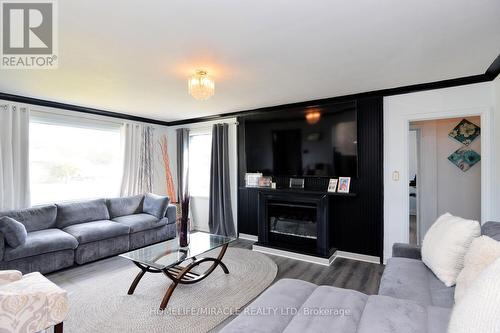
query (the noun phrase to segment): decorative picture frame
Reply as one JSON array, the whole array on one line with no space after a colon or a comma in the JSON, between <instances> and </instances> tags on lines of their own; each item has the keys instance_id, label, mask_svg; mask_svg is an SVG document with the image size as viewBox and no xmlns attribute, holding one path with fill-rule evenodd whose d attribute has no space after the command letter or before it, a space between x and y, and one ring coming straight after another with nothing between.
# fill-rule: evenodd
<instances>
[{"instance_id":1,"label":"decorative picture frame","mask_svg":"<svg viewBox=\"0 0 500 333\"><path fill-rule=\"evenodd\" d=\"M259 178L258 185L260 187L271 188L272 186L272 177L267 176L263 176Z\"/></svg>"},{"instance_id":2,"label":"decorative picture frame","mask_svg":"<svg viewBox=\"0 0 500 333\"><path fill-rule=\"evenodd\" d=\"M337 191L338 179L335 178L334 180L333 178L329 180L328 190L327 191L331 193L335 193Z\"/></svg>"},{"instance_id":3,"label":"decorative picture frame","mask_svg":"<svg viewBox=\"0 0 500 333\"><path fill-rule=\"evenodd\" d=\"M304 178L290 178L289 182L289 186L290 188L303 189L304 187Z\"/></svg>"},{"instance_id":4,"label":"decorative picture frame","mask_svg":"<svg viewBox=\"0 0 500 333\"><path fill-rule=\"evenodd\" d=\"M349 193L350 187L351 177L339 177L338 182L338 187L337 192L340 193Z\"/></svg>"},{"instance_id":5,"label":"decorative picture frame","mask_svg":"<svg viewBox=\"0 0 500 333\"><path fill-rule=\"evenodd\" d=\"M471 167L478 163L481 159L481 155L466 146L463 146L451 154L447 159L464 172L468 171Z\"/></svg>"},{"instance_id":6,"label":"decorative picture frame","mask_svg":"<svg viewBox=\"0 0 500 333\"><path fill-rule=\"evenodd\" d=\"M481 128L477 125L471 122L466 119L462 119L451 131L448 135L449 137L466 146L469 146L476 138L480 136L481 132Z\"/></svg>"},{"instance_id":7,"label":"decorative picture frame","mask_svg":"<svg viewBox=\"0 0 500 333\"><path fill-rule=\"evenodd\" d=\"M259 180L262 176L262 173L246 173L245 176L245 186L248 187L258 187L259 185Z\"/></svg>"}]
</instances>

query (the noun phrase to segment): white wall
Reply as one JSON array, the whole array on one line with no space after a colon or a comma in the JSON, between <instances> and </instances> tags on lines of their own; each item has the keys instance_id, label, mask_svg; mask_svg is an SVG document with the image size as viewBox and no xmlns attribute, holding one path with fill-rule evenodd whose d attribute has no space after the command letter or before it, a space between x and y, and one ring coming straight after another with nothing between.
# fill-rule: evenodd
<instances>
[{"instance_id":1,"label":"white wall","mask_svg":"<svg viewBox=\"0 0 500 333\"><path fill-rule=\"evenodd\" d=\"M454 117L481 115L482 141L481 185L482 197L481 217L482 221L493 219L500 220L499 208L492 208L499 202L498 191L493 192L494 185L498 185L498 176L500 166L493 164L494 158L493 152L499 148L498 141L492 141L495 130L500 131L499 108L495 110L492 83L488 82L478 84L384 97L384 260L392 256L392 245L396 242L408 242L408 168L408 142L409 122ZM400 176L397 181L393 176L393 172L398 172Z\"/></svg>"},{"instance_id":2,"label":"white wall","mask_svg":"<svg viewBox=\"0 0 500 333\"><path fill-rule=\"evenodd\" d=\"M168 128L168 144L171 163L171 169L174 180L175 186L177 186L176 182L177 178L177 167L176 163L177 159L176 146L176 129L184 127L196 131L205 129L209 131L214 123L225 123L229 124L229 170L230 176L231 198L232 209L235 225L235 230L237 230L237 188L238 184L237 165L237 129L236 118L230 118L218 121L212 121L175 126ZM208 230L208 221L209 201L207 197L191 197L191 217L193 226L200 230Z\"/></svg>"},{"instance_id":3,"label":"white wall","mask_svg":"<svg viewBox=\"0 0 500 333\"><path fill-rule=\"evenodd\" d=\"M448 156L463 145L447 136L463 117L416 122L411 122L411 128L419 128L421 134L420 151L420 165L421 169L417 182L417 186L421 181L424 185L424 191L419 187L419 198L422 198L419 208L424 214L419 219L419 231L421 240L438 216L448 212L454 215L481 221L481 161L465 172L462 171L448 160ZM481 141L479 136L469 147L481 155ZM465 118L480 127L480 117L465 117ZM426 185L435 183L431 189Z\"/></svg>"}]
</instances>

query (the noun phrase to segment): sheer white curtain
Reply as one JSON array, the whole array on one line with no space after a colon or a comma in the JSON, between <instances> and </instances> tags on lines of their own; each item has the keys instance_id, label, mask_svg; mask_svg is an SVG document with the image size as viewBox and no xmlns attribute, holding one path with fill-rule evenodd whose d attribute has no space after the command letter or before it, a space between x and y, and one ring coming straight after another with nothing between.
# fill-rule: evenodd
<instances>
[{"instance_id":1,"label":"sheer white curtain","mask_svg":"<svg viewBox=\"0 0 500 333\"><path fill-rule=\"evenodd\" d=\"M29 111L28 107L13 103L0 101L0 211L21 208L25 208L30 206L29 180Z\"/></svg>"},{"instance_id":2,"label":"sheer white curtain","mask_svg":"<svg viewBox=\"0 0 500 333\"><path fill-rule=\"evenodd\" d=\"M134 123L128 123L123 126L122 134L124 139L124 164L120 195L127 196L152 192L153 176L153 127L146 125Z\"/></svg>"}]
</instances>

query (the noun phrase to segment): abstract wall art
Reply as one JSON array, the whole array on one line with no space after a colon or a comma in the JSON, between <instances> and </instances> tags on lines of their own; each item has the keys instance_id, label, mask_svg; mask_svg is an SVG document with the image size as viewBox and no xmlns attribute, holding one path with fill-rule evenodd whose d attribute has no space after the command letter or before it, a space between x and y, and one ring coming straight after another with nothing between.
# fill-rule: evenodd
<instances>
[{"instance_id":1,"label":"abstract wall art","mask_svg":"<svg viewBox=\"0 0 500 333\"><path fill-rule=\"evenodd\" d=\"M470 168L481 160L481 155L465 146L460 148L450 155L447 159L450 161L460 169L465 172L470 169Z\"/></svg>"},{"instance_id":2,"label":"abstract wall art","mask_svg":"<svg viewBox=\"0 0 500 333\"><path fill-rule=\"evenodd\" d=\"M464 119L449 133L449 137L454 139L461 143L461 144L468 145L477 138L480 134L480 127L465 119Z\"/></svg>"}]
</instances>

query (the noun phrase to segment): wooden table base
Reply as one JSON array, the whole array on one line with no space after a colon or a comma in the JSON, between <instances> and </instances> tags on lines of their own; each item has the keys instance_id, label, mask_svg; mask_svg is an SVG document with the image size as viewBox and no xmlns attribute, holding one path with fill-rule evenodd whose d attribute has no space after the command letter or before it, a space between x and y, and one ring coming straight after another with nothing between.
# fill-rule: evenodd
<instances>
[{"instance_id":1,"label":"wooden table base","mask_svg":"<svg viewBox=\"0 0 500 333\"><path fill-rule=\"evenodd\" d=\"M226 252L228 245L226 243L222 248L217 258L192 258L192 262L188 265L184 267L178 265L163 269L158 269L133 261L135 265L139 267L141 270L135 278L128 291L128 295L132 295L134 292L138 284L146 272L153 273L162 273L168 277L172 282L165 294L160 305L160 310L164 310L166 307L174 291L178 284L194 284L204 279L208 276L215 270L217 266L221 267L225 274L229 274L229 271L226 266L222 261L222 259ZM206 262L213 262L212 264L204 273L200 274L192 271L192 269Z\"/></svg>"}]
</instances>

